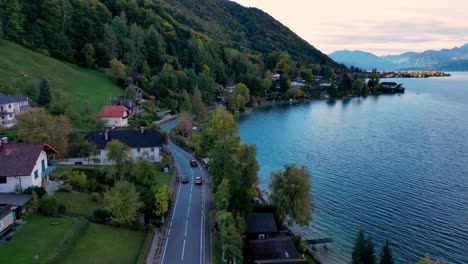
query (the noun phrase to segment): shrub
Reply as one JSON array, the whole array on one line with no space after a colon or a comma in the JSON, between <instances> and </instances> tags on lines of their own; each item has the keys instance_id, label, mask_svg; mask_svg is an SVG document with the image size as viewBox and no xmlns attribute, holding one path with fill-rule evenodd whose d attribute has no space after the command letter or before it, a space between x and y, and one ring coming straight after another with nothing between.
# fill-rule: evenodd
<instances>
[{"instance_id":1,"label":"shrub","mask_svg":"<svg viewBox=\"0 0 468 264\"><path fill-rule=\"evenodd\" d=\"M64 204L60 203L58 206L58 213L60 214L64 214L66 212L66 208Z\"/></svg>"},{"instance_id":2,"label":"shrub","mask_svg":"<svg viewBox=\"0 0 468 264\"><path fill-rule=\"evenodd\" d=\"M34 191L35 191L39 199L40 199L47 193L44 187L40 186L42 187L37 186L33 186L28 188L23 191L24 194L32 194L34 189Z\"/></svg>"},{"instance_id":3,"label":"shrub","mask_svg":"<svg viewBox=\"0 0 468 264\"><path fill-rule=\"evenodd\" d=\"M107 217L108 219L110 216L109 212L104 208L95 208L93 212L93 216L95 217L97 221L101 223L105 223Z\"/></svg>"},{"instance_id":4,"label":"shrub","mask_svg":"<svg viewBox=\"0 0 468 264\"><path fill-rule=\"evenodd\" d=\"M71 175L69 178L69 183L74 187L79 189L80 190L86 190L86 189L88 185L87 175L85 173L78 171L72 171Z\"/></svg>"},{"instance_id":5,"label":"shrub","mask_svg":"<svg viewBox=\"0 0 468 264\"><path fill-rule=\"evenodd\" d=\"M101 197L99 193L95 192L94 192L92 193L91 194L91 200L95 202L99 202L101 199Z\"/></svg>"},{"instance_id":6,"label":"shrub","mask_svg":"<svg viewBox=\"0 0 468 264\"><path fill-rule=\"evenodd\" d=\"M59 190L59 191L64 192L70 192L72 191L72 187L71 185L67 183L67 184L62 185Z\"/></svg>"},{"instance_id":7,"label":"shrub","mask_svg":"<svg viewBox=\"0 0 468 264\"><path fill-rule=\"evenodd\" d=\"M41 213L46 216L56 216L58 213L58 208L59 206L57 201L54 196L48 195L44 195L40 200L39 204Z\"/></svg>"}]
</instances>

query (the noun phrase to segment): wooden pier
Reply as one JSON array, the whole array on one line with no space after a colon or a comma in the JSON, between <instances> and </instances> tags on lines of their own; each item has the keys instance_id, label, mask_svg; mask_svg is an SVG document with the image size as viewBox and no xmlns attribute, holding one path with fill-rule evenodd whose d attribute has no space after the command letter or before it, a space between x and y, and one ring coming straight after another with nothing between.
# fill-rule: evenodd
<instances>
[{"instance_id":1,"label":"wooden pier","mask_svg":"<svg viewBox=\"0 0 468 264\"><path fill-rule=\"evenodd\" d=\"M319 244L323 244L324 248L327 248L327 243L332 243L333 241L333 239L329 238L322 238L318 239L314 239L306 240L305 241L307 245L312 245L312 248L315 249L315 245Z\"/></svg>"}]
</instances>

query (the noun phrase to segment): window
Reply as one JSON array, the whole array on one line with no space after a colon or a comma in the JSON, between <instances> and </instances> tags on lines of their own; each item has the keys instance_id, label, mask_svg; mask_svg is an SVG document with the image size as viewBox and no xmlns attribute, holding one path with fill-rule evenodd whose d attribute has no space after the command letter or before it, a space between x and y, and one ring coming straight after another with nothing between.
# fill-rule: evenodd
<instances>
[{"instance_id":1,"label":"window","mask_svg":"<svg viewBox=\"0 0 468 264\"><path fill-rule=\"evenodd\" d=\"M45 162L44 158L41 162L42 167L42 171L45 171L46 167L45 166Z\"/></svg>"},{"instance_id":2,"label":"window","mask_svg":"<svg viewBox=\"0 0 468 264\"><path fill-rule=\"evenodd\" d=\"M154 148L151 148L151 152L154 152Z\"/></svg>"},{"instance_id":3,"label":"window","mask_svg":"<svg viewBox=\"0 0 468 264\"><path fill-rule=\"evenodd\" d=\"M38 172L38 170L35 170L34 173L34 179L37 179L39 175Z\"/></svg>"},{"instance_id":4,"label":"window","mask_svg":"<svg viewBox=\"0 0 468 264\"><path fill-rule=\"evenodd\" d=\"M0 177L0 184L6 184L7 182L7 178L5 177Z\"/></svg>"},{"instance_id":5,"label":"window","mask_svg":"<svg viewBox=\"0 0 468 264\"><path fill-rule=\"evenodd\" d=\"M94 155L100 155L101 153L101 151L100 150L96 150L94 153Z\"/></svg>"},{"instance_id":6,"label":"window","mask_svg":"<svg viewBox=\"0 0 468 264\"><path fill-rule=\"evenodd\" d=\"M12 107L12 105L10 103L8 106L8 109L11 109Z\"/></svg>"},{"instance_id":7,"label":"window","mask_svg":"<svg viewBox=\"0 0 468 264\"><path fill-rule=\"evenodd\" d=\"M137 148L137 152L140 153L140 148Z\"/></svg>"}]
</instances>

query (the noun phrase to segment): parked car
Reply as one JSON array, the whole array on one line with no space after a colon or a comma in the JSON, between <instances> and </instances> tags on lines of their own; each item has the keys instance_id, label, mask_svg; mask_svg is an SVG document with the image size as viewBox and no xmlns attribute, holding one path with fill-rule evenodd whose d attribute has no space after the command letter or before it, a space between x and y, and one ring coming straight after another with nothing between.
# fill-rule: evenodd
<instances>
[{"instance_id":1,"label":"parked car","mask_svg":"<svg viewBox=\"0 0 468 264\"><path fill-rule=\"evenodd\" d=\"M196 185L202 184L202 178L200 177L196 177L194 181L194 184L198 184Z\"/></svg>"},{"instance_id":2,"label":"parked car","mask_svg":"<svg viewBox=\"0 0 468 264\"><path fill-rule=\"evenodd\" d=\"M189 183L189 175L188 177L187 173L183 173L181 178L181 182L184 183Z\"/></svg>"},{"instance_id":3,"label":"parked car","mask_svg":"<svg viewBox=\"0 0 468 264\"><path fill-rule=\"evenodd\" d=\"M192 159L191 161L190 159L190 166L193 167L197 167L198 165L197 161Z\"/></svg>"}]
</instances>

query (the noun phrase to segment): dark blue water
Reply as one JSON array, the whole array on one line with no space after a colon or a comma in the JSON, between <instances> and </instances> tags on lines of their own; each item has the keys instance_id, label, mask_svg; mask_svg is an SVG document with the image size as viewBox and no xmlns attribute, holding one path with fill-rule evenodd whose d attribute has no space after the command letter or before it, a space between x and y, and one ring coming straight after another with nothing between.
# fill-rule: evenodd
<instances>
[{"instance_id":1,"label":"dark blue water","mask_svg":"<svg viewBox=\"0 0 468 264\"><path fill-rule=\"evenodd\" d=\"M352 248L357 231L361 226L373 237L378 254L385 239L389 239L393 245L393 252L398 263L415 262L429 253L433 256L443 257L448 263L468 264L468 73L456 73L450 78L410 79L395 79L399 83L403 82L407 89L405 94L372 96L328 103L324 101L317 101L300 104L287 104L264 107L251 114L239 118L241 136L244 142L258 145L258 158L261 168L259 175L261 187L267 188L271 172L280 169L284 164L293 162L307 167L312 174L313 192L316 202L316 212L311 227L294 229L308 238L331 237L336 241L321 255L327 263L349 263Z\"/></svg>"}]
</instances>

